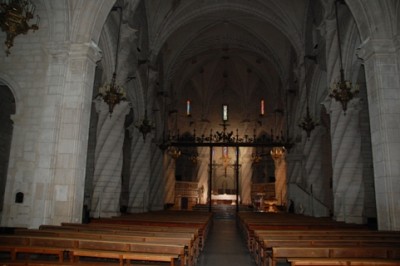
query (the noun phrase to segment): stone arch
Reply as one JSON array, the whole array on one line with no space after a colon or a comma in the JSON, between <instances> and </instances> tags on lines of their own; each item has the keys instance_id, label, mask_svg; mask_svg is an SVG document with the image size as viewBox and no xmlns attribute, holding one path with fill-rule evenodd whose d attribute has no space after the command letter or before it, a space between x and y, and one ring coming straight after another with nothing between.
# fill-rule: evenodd
<instances>
[{"instance_id":1,"label":"stone arch","mask_svg":"<svg viewBox=\"0 0 400 266\"><path fill-rule=\"evenodd\" d=\"M103 0L93 1L81 0L75 5L74 10L79 11L74 17L71 28L71 40L74 42L89 42L92 40L97 43L100 37L100 35L108 15L117 0ZM133 0L128 4L133 8L137 8L137 4L141 1L139 0Z\"/></svg>"},{"instance_id":2,"label":"stone arch","mask_svg":"<svg viewBox=\"0 0 400 266\"><path fill-rule=\"evenodd\" d=\"M395 11L395 15L394 17L396 18L395 25L395 35L400 35L400 2L398 1L396 1L396 5L397 4L395 8L396 12Z\"/></svg>"},{"instance_id":3,"label":"stone arch","mask_svg":"<svg viewBox=\"0 0 400 266\"><path fill-rule=\"evenodd\" d=\"M365 41L369 38L389 38L394 35L397 28L391 21L392 17L397 14L398 11L396 9L393 5L393 1L387 0L376 1L374 0L369 0L365 1L361 0L345 0L355 20L361 37L361 42Z\"/></svg>"},{"instance_id":4,"label":"stone arch","mask_svg":"<svg viewBox=\"0 0 400 266\"><path fill-rule=\"evenodd\" d=\"M92 40L97 43L106 20L109 13L116 1L109 1L105 0L95 1L91 1L79 0L75 5L74 10L77 14L73 14L74 19L71 22L71 41L74 42L81 43L89 42Z\"/></svg>"},{"instance_id":5,"label":"stone arch","mask_svg":"<svg viewBox=\"0 0 400 266\"><path fill-rule=\"evenodd\" d=\"M4 73L0 73L0 86L3 85L7 86L10 90L14 97L15 101L15 110L14 114L20 114L23 106L23 104L21 100L21 95L20 93L21 89L17 82L16 82L8 75Z\"/></svg>"},{"instance_id":6,"label":"stone arch","mask_svg":"<svg viewBox=\"0 0 400 266\"><path fill-rule=\"evenodd\" d=\"M43 4L46 10L46 18L41 13L40 18L42 22L48 20L47 24L48 28L48 35L49 41L58 42L65 42L66 40L70 40L70 34L67 27L59 27L59 25L70 25L71 13L74 13L70 9L68 2L68 0L57 1L57 7L55 8L53 0L43 0ZM39 26L39 30L42 30L40 24ZM54 12L56 10L59 12Z\"/></svg>"},{"instance_id":7,"label":"stone arch","mask_svg":"<svg viewBox=\"0 0 400 266\"><path fill-rule=\"evenodd\" d=\"M289 41L298 55L302 55L302 45L300 36L301 34L292 30L296 28L294 21L283 21L282 18L289 16L280 16L266 17L262 10L251 9L245 4L229 3L227 4L219 5L217 9L223 9L233 11L238 11L246 13L266 21L270 23L284 35ZM185 25L199 17L205 16L207 13L215 11L216 7L214 6L210 6L197 9L193 12L188 12L184 15L174 20L173 24L167 25L169 30L166 30L159 35L159 38L155 39L153 46L153 53L158 54L161 50L164 44L170 35L184 25ZM277 11L281 8L277 7ZM287 27L282 26L287 24Z\"/></svg>"},{"instance_id":8,"label":"stone arch","mask_svg":"<svg viewBox=\"0 0 400 266\"><path fill-rule=\"evenodd\" d=\"M99 47L101 48L102 52L102 60L97 64L101 65L102 69L103 69L102 82L105 82L111 80L111 76L114 71L114 56L115 52L111 43L112 41L109 30L109 28L105 23L104 28L99 40Z\"/></svg>"}]
</instances>

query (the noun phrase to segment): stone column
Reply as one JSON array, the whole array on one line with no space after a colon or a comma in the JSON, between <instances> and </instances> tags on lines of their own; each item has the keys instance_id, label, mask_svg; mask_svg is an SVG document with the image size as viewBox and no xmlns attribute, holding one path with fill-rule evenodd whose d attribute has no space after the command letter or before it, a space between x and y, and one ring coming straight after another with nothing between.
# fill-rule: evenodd
<instances>
[{"instance_id":1,"label":"stone column","mask_svg":"<svg viewBox=\"0 0 400 266\"><path fill-rule=\"evenodd\" d=\"M303 187L305 183L303 179L304 179L303 172L304 169L303 164L304 155L299 153L292 153L292 150L291 153L286 155L287 163L288 161L287 168L287 175L288 183L300 184L299 185Z\"/></svg>"},{"instance_id":2,"label":"stone column","mask_svg":"<svg viewBox=\"0 0 400 266\"><path fill-rule=\"evenodd\" d=\"M164 178L164 203L170 205L170 204L174 204L175 200L175 160L168 155L167 152L164 152L163 166Z\"/></svg>"},{"instance_id":3,"label":"stone column","mask_svg":"<svg viewBox=\"0 0 400 266\"><path fill-rule=\"evenodd\" d=\"M304 155L295 150L296 148L295 146L287 156L286 154L287 168L287 191L288 189L287 195L288 205L291 199L293 202L295 210L300 204L303 205L304 199L303 193L299 195L298 191L305 191L306 186L306 182L305 177L306 177L304 163L303 164Z\"/></svg>"},{"instance_id":4,"label":"stone column","mask_svg":"<svg viewBox=\"0 0 400 266\"><path fill-rule=\"evenodd\" d=\"M131 175L129 183L129 197L128 212L135 213L145 212L149 210L149 186L151 171L151 137L151 133L147 135L145 142L142 135L137 128L133 128L132 146Z\"/></svg>"},{"instance_id":5,"label":"stone column","mask_svg":"<svg viewBox=\"0 0 400 266\"><path fill-rule=\"evenodd\" d=\"M399 79L400 59L400 38L394 39L370 39L363 44L359 51L359 57L364 59L368 98L371 128L371 134L373 158L375 181L375 188L378 224L379 230L389 230L400 231L400 206L398 203L398 196L400 189L399 174L400 176L400 139L399 135L400 129L400 83Z\"/></svg>"},{"instance_id":6,"label":"stone column","mask_svg":"<svg viewBox=\"0 0 400 266\"><path fill-rule=\"evenodd\" d=\"M36 90L31 92L31 103L21 112L13 117L15 133L13 139L10 161L9 176L7 182L4 209L2 220L3 225L35 228L42 224L59 224L63 222L81 222L82 216L85 174L86 168L87 140L91 107L95 64L100 58L100 53L98 48L94 43L54 44L47 45L48 58L39 60L47 61L45 79L37 76L26 79L26 84ZM16 192L21 192L25 195L23 203L15 204L15 196ZM31 63L39 68L42 64L37 64Z\"/></svg>"},{"instance_id":7,"label":"stone column","mask_svg":"<svg viewBox=\"0 0 400 266\"><path fill-rule=\"evenodd\" d=\"M208 200L208 192L209 187L208 184L209 174L210 152L210 148L208 147L199 147L198 150L199 156L198 154L197 164L201 164L198 167L197 178L198 184L200 188L204 188L199 192L203 192L202 193L201 197L199 194L200 203L202 204L206 204Z\"/></svg>"},{"instance_id":8,"label":"stone column","mask_svg":"<svg viewBox=\"0 0 400 266\"><path fill-rule=\"evenodd\" d=\"M286 207L287 201L287 183L286 178L287 180L286 173L287 172L286 165L286 159L285 161L286 154L286 150L282 147L275 147L271 149L271 154L273 161L274 159L275 171L275 197L277 200L277 205L283 206L284 204Z\"/></svg>"},{"instance_id":9,"label":"stone column","mask_svg":"<svg viewBox=\"0 0 400 266\"><path fill-rule=\"evenodd\" d=\"M110 116L107 104L102 99L98 99L96 103L96 108L99 115L97 130L97 138L95 153L95 167L93 181L93 193L91 203L91 217L110 217L120 214L120 203L121 181L123 154L122 148L125 131L124 124L126 115L129 113L129 102L122 102L115 106L112 115Z\"/></svg>"},{"instance_id":10,"label":"stone column","mask_svg":"<svg viewBox=\"0 0 400 266\"><path fill-rule=\"evenodd\" d=\"M365 219L363 215L364 207L364 189L362 173L361 148L361 138L359 124L359 115L358 100L354 99L349 102L346 114L344 114L341 104L332 99L326 104L327 110L330 110L331 123L330 127L332 146L332 166L333 172L332 189L334 201L333 214L335 220L351 223L363 223Z\"/></svg>"},{"instance_id":11,"label":"stone column","mask_svg":"<svg viewBox=\"0 0 400 266\"><path fill-rule=\"evenodd\" d=\"M239 170L240 176L240 184L239 189L240 187L240 193L241 203L245 205L250 205L252 202L251 197L251 193L252 181L251 183L252 169L251 157L252 149L250 148L242 148L244 147L240 148L241 152L240 159L240 164L241 166Z\"/></svg>"},{"instance_id":12,"label":"stone column","mask_svg":"<svg viewBox=\"0 0 400 266\"><path fill-rule=\"evenodd\" d=\"M163 153L158 146L152 143L151 148L151 171L149 187L150 187L149 192L149 208L151 211L162 210L164 207L164 197L165 185L163 175Z\"/></svg>"},{"instance_id":13,"label":"stone column","mask_svg":"<svg viewBox=\"0 0 400 266\"><path fill-rule=\"evenodd\" d=\"M305 142L304 148L306 156L305 157L305 168L307 180L306 181L306 188L311 194L311 212L313 216L319 216L323 215L314 207L317 203L321 203L329 209L328 203L325 199L325 197L329 192L329 181L330 181L328 177L322 178L324 175L322 171L323 158L322 135L324 130L322 126L319 126L315 128L311 138ZM316 204L313 202L317 200Z\"/></svg>"}]
</instances>

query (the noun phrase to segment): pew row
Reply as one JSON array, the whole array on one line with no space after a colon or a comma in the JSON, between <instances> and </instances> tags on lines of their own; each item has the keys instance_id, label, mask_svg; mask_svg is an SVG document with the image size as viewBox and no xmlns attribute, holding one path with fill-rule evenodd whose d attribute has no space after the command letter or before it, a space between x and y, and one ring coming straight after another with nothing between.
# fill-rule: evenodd
<instances>
[{"instance_id":1,"label":"pew row","mask_svg":"<svg viewBox=\"0 0 400 266\"><path fill-rule=\"evenodd\" d=\"M66 229L63 225L62 227L56 226L45 226L41 228L48 228L36 230L34 229L20 229L15 231L16 236L17 235L42 236L51 237L76 238L81 239L115 240L142 242L160 244L175 244L187 246L188 250L186 258L188 260L187 265L193 265L199 254L198 248L194 243L194 234L184 233L163 232L159 233L153 232L147 232L143 231L141 232L118 230L113 230L109 231L105 230L85 230L81 228L78 231L78 227L73 227L73 230Z\"/></svg>"},{"instance_id":2,"label":"pew row","mask_svg":"<svg viewBox=\"0 0 400 266\"><path fill-rule=\"evenodd\" d=\"M204 244L212 219L212 214L208 213L179 212L160 211L160 212L129 215L121 217L94 219L91 224L82 224L64 223L58 226L52 225L43 225L38 229L14 229L12 235L0 235L0 251L8 256L0 258L0 261L15 264L22 263L21 258L38 265L42 261L33 261L28 258L45 257L55 264L79 265L86 264L97 260L110 262L110 265L122 265L129 264L133 261L154 262L161 262L171 265L177 264L188 266L195 265L200 252ZM46 264L47 260L42 262Z\"/></svg>"},{"instance_id":3,"label":"pew row","mask_svg":"<svg viewBox=\"0 0 400 266\"><path fill-rule=\"evenodd\" d=\"M354 266L400 266L400 260L383 259L371 258L291 258L287 260L291 266L312 266L316 265L321 266L335 266L339 265Z\"/></svg>"},{"instance_id":4,"label":"pew row","mask_svg":"<svg viewBox=\"0 0 400 266\"><path fill-rule=\"evenodd\" d=\"M341 265L345 260L347 264L359 265L367 260L370 266L372 260L379 260L379 263L392 263L389 265L400 265L399 251L400 249L400 234L397 232L385 232L373 230L361 225L351 224L347 224L330 220L326 218L305 217L300 215L287 214L283 213L276 214L262 213L244 213L238 215L238 224L243 236L246 240L250 251L258 265L271 265L275 266L277 262L289 262L294 265L307 265L308 262L315 263L309 265L319 265L317 261L322 261L328 265Z\"/></svg>"},{"instance_id":5,"label":"pew row","mask_svg":"<svg viewBox=\"0 0 400 266\"><path fill-rule=\"evenodd\" d=\"M350 246L346 247L340 246L307 247L295 247L292 246L288 247L272 247L267 263L262 265L276 266L279 261L287 262L293 259L306 258L306 259L313 258L317 260L324 258L329 259L338 263L342 260L357 259L378 259L400 262L400 248L398 247L381 246L369 247L356 247Z\"/></svg>"},{"instance_id":6,"label":"pew row","mask_svg":"<svg viewBox=\"0 0 400 266\"><path fill-rule=\"evenodd\" d=\"M172 265L175 265L175 261L180 261L180 265L184 266L186 261L185 258L187 251L187 247L183 245L162 244L127 241L119 241L73 238L33 236L0 235L0 250L3 252L9 252L11 261L16 261L18 254L39 254L54 255L58 258L54 263L58 262L63 263L65 257L69 258L70 262L75 263L79 262L81 257L115 259L119 261L119 265L130 265L130 260L141 260L161 262L168 262Z\"/></svg>"},{"instance_id":7,"label":"pew row","mask_svg":"<svg viewBox=\"0 0 400 266\"><path fill-rule=\"evenodd\" d=\"M283 230L279 231L275 231L267 232L263 231L259 233L256 230L254 245L252 249L253 256L257 261L263 258L268 249L274 246L313 246L332 245L355 246L364 246L385 245L400 246L400 234L394 233L389 234L388 232L368 232L363 231L359 232L355 231L329 231L328 233L323 231L287 231Z\"/></svg>"}]
</instances>

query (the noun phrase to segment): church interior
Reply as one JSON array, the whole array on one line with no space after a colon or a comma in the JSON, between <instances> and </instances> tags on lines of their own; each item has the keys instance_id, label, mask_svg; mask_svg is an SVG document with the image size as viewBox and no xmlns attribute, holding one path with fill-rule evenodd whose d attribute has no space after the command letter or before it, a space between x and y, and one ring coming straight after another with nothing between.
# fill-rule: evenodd
<instances>
[{"instance_id":1,"label":"church interior","mask_svg":"<svg viewBox=\"0 0 400 266\"><path fill-rule=\"evenodd\" d=\"M266 244L262 230L310 230L318 224L319 231L328 229L356 231L371 230L376 234L391 233L392 238L384 243L388 257L374 253L375 242L368 244L375 264L346 264L351 265L397 265L400 255L400 206L397 202L400 186L400 2L392 0L50 0L0 0L0 40L4 43L0 56L0 224L0 254L11 252L10 260L19 266L16 252L8 244L34 243L40 235L56 238L55 228L95 224L103 237L107 236L112 227L139 227L165 234L165 226L177 234L196 234L185 249L165 251L151 258L172 265L213 265L207 262L197 263L207 239L215 238L213 228L228 220L237 222L237 230L253 265L277 265L283 257L289 265L321 265L280 254ZM129 254L122 247L118 257L109 250L102 250L105 259L116 259L121 264L145 260L145 255ZM91 257L89 250L78 250L77 246L95 245L80 239L66 244L72 245L69 265L74 265L75 257ZM57 255L61 266L66 255L57 248L49 249L47 255ZM9 236L8 230L25 235L23 240ZM27 253L39 253L36 246L25 249ZM137 246L140 252L151 247ZM376 235L365 237L372 241Z\"/></svg>"}]
</instances>

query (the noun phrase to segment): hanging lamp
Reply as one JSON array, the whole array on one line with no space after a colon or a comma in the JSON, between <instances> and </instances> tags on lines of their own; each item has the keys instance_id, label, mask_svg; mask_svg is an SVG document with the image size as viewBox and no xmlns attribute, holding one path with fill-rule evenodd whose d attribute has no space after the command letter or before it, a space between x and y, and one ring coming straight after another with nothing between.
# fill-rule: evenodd
<instances>
[{"instance_id":1,"label":"hanging lamp","mask_svg":"<svg viewBox=\"0 0 400 266\"><path fill-rule=\"evenodd\" d=\"M0 27L4 33L6 31L6 39L5 44L7 57L10 53L10 50L14 43L14 38L21 34L26 34L30 30L35 31L39 29L38 25L39 23L39 16L37 16L37 20L35 24L29 25L28 26L28 22L34 17L36 6L29 0L0 0Z\"/></svg>"},{"instance_id":2,"label":"hanging lamp","mask_svg":"<svg viewBox=\"0 0 400 266\"><path fill-rule=\"evenodd\" d=\"M148 64L147 69L147 81L146 85L145 102L145 112L144 117L141 121L136 123L135 126L140 132L142 134L144 142L146 141L146 138L147 134L151 133L151 131L155 128L152 122L148 119L147 110L147 92L149 88L149 70L150 66Z\"/></svg>"},{"instance_id":3,"label":"hanging lamp","mask_svg":"<svg viewBox=\"0 0 400 266\"><path fill-rule=\"evenodd\" d=\"M110 118L112 114L115 106L121 102L126 100L126 95L124 89L120 86L116 84L116 75L118 63L118 55L120 40L120 36L122 20L122 10L119 6L115 8L120 10L120 16L118 32L117 43L116 47L115 66L111 81L109 84L106 84L99 88L99 95L108 106L109 108L109 112Z\"/></svg>"},{"instance_id":4,"label":"hanging lamp","mask_svg":"<svg viewBox=\"0 0 400 266\"><path fill-rule=\"evenodd\" d=\"M351 82L345 80L343 65L342 56L341 42L340 35L340 30L338 16L338 10L337 6L338 2L343 2L339 0L335 1L335 13L337 28L337 36L339 52L340 68L340 80L335 86L329 95L332 98L341 103L345 116L347 110L348 102L354 98L359 92L358 87L353 90Z\"/></svg>"}]
</instances>

